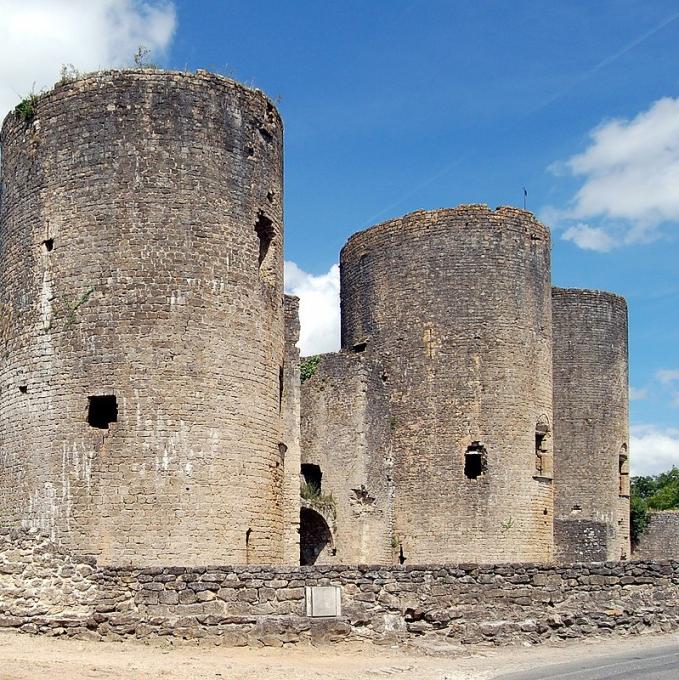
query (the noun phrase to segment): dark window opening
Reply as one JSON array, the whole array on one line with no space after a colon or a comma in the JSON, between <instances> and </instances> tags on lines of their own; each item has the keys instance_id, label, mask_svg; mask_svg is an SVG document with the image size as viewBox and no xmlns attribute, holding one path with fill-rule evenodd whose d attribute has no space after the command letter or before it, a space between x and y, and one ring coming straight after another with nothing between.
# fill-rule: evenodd
<instances>
[{"instance_id":1,"label":"dark window opening","mask_svg":"<svg viewBox=\"0 0 679 680\"><path fill-rule=\"evenodd\" d=\"M250 540L252 532L252 528L248 528L245 535L246 555L246 564L250 564L251 560L250 549Z\"/></svg>"},{"instance_id":2,"label":"dark window opening","mask_svg":"<svg viewBox=\"0 0 679 680\"><path fill-rule=\"evenodd\" d=\"M287 445L283 443L279 443L278 445L279 453L281 457L284 461L285 455L288 449Z\"/></svg>"},{"instance_id":3,"label":"dark window opening","mask_svg":"<svg viewBox=\"0 0 679 680\"><path fill-rule=\"evenodd\" d=\"M553 474L553 467L549 443L550 435L550 428L545 416L536 424L535 433L535 469L534 476L538 477L551 478Z\"/></svg>"},{"instance_id":4,"label":"dark window opening","mask_svg":"<svg viewBox=\"0 0 679 680\"><path fill-rule=\"evenodd\" d=\"M333 555L334 546L331 531L325 519L317 512L309 508L302 507L300 513L300 565L312 565L316 563L323 554Z\"/></svg>"},{"instance_id":5,"label":"dark window opening","mask_svg":"<svg viewBox=\"0 0 679 680\"><path fill-rule=\"evenodd\" d=\"M301 473L307 486L313 487L319 494L321 490L322 472L320 466L315 464L301 464Z\"/></svg>"},{"instance_id":6,"label":"dark window opening","mask_svg":"<svg viewBox=\"0 0 679 680\"><path fill-rule=\"evenodd\" d=\"M367 346L367 342L365 341L363 342L357 343L352 346L352 351L356 353L359 353L364 352Z\"/></svg>"},{"instance_id":7,"label":"dark window opening","mask_svg":"<svg viewBox=\"0 0 679 680\"><path fill-rule=\"evenodd\" d=\"M487 469L487 453L484 446L477 442L473 442L467 449L465 453L464 474L469 479L475 480L484 474Z\"/></svg>"},{"instance_id":8,"label":"dark window opening","mask_svg":"<svg viewBox=\"0 0 679 680\"><path fill-rule=\"evenodd\" d=\"M284 367L280 365L279 370L279 414L282 410L282 405L284 389Z\"/></svg>"},{"instance_id":9,"label":"dark window opening","mask_svg":"<svg viewBox=\"0 0 679 680\"><path fill-rule=\"evenodd\" d=\"M403 547L401 544L399 547L399 564L403 565L407 558L405 556L403 551Z\"/></svg>"},{"instance_id":10,"label":"dark window opening","mask_svg":"<svg viewBox=\"0 0 679 680\"><path fill-rule=\"evenodd\" d=\"M535 447L536 455L544 451L544 446L546 437L546 433L536 432L535 437Z\"/></svg>"},{"instance_id":11,"label":"dark window opening","mask_svg":"<svg viewBox=\"0 0 679 680\"><path fill-rule=\"evenodd\" d=\"M21 385L20 387L19 385L19 390L22 394L26 394L28 390L28 389L27 385Z\"/></svg>"},{"instance_id":12,"label":"dark window opening","mask_svg":"<svg viewBox=\"0 0 679 680\"><path fill-rule=\"evenodd\" d=\"M54 246L54 239L50 238L45 240L42 243L44 250L48 253L52 251Z\"/></svg>"},{"instance_id":13,"label":"dark window opening","mask_svg":"<svg viewBox=\"0 0 679 680\"><path fill-rule=\"evenodd\" d=\"M255 231L259 239L259 252L258 261L260 268L268 253L272 241L275 234L272 220L267 217L261 209L257 214L257 219L255 223Z\"/></svg>"},{"instance_id":14,"label":"dark window opening","mask_svg":"<svg viewBox=\"0 0 679 680\"><path fill-rule=\"evenodd\" d=\"M270 144L273 142L274 138L271 132L263 126L259 126L258 129L259 133L263 140L266 144Z\"/></svg>"},{"instance_id":15,"label":"dark window opening","mask_svg":"<svg viewBox=\"0 0 679 680\"><path fill-rule=\"evenodd\" d=\"M623 444L620 451L618 461L619 483L619 497L630 497L630 477L629 462L626 444Z\"/></svg>"},{"instance_id":16,"label":"dark window opening","mask_svg":"<svg viewBox=\"0 0 679 680\"><path fill-rule=\"evenodd\" d=\"M118 409L117 408L117 401L115 395L97 395L88 397L88 415L87 422L92 427L100 429L109 429L110 423L117 422Z\"/></svg>"}]
</instances>

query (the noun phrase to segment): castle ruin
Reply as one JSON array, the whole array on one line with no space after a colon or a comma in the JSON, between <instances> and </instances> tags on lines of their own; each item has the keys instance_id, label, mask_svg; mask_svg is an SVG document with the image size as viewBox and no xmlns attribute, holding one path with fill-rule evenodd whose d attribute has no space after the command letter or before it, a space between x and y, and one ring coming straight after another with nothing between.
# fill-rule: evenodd
<instances>
[{"instance_id":1,"label":"castle ruin","mask_svg":"<svg viewBox=\"0 0 679 680\"><path fill-rule=\"evenodd\" d=\"M94 556L104 564L231 564L501 562L620 559L629 556L627 322L625 300L609 294L551 289L549 230L524 210L473 205L413 213L352 235L341 254L342 350L320 358L314 375L300 385L297 300L283 295L282 120L264 94L217 75L130 70L104 72L60 84L37 100L35 113L27 119L9 113L1 131L0 275L0 526L39 527L75 555ZM300 499L300 476L318 495Z\"/></svg>"}]
</instances>

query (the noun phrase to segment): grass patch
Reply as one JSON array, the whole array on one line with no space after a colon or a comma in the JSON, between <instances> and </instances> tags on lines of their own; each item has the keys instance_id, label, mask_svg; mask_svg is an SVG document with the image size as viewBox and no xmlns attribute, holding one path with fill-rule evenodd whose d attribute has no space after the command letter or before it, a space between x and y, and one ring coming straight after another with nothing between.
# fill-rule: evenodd
<instances>
[{"instance_id":1,"label":"grass patch","mask_svg":"<svg viewBox=\"0 0 679 680\"><path fill-rule=\"evenodd\" d=\"M321 355L313 355L308 357L303 358L300 364L300 378L302 383L309 379L314 375L321 360Z\"/></svg>"},{"instance_id":2,"label":"grass patch","mask_svg":"<svg viewBox=\"0 0 679 680\"><path fill-rule=\"evenodd\" d=\"M324 514L328 514L336 519L336 502L332 494L323 494L317 484L306 482L302 482L300 490L300 494L302 499L306 500L310 507Z\"/></svg>"},{"instance_id":3,"label":"grass patch","mask_svg":"<svg viewBox=\"0 0 679 680\"><path fill-rule=\"evenodd\" d=\"M37 104L39 95L32 91L30 94L23 98L15 108L14 111L15 115L21 120L27 123L31 121L35 117L37 110Z\"/></svg>"}]
</instances>

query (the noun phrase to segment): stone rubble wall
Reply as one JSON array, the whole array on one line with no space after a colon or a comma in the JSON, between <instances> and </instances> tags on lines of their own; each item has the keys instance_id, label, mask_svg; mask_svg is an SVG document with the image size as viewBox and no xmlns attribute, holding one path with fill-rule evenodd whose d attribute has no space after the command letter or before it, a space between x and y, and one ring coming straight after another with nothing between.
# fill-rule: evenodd
<instances>
[{"instance_id":1,"label":"stone rubble wall","mask_svg":"<svg viewBox=\"0 0 679 680\"><path fill-rule=\"evenodd\" d=\"M20 628L25 632L42 632L46 630L64 632L60 622L69 620L77 623L75 630L82 631L82 623L91 615L101 598L94 560L75 559L56 548L47 536L40 534L37 530L19 531L0 529L0 628Z\"/></svg>"},{"instance_id":2,"label":"stone rubble wall","mask_svg":"<svg viewBox=\"0 0 679 680\"><path fill-rule=\"evenodd\" d=\"M202 567L93 567L56 550L38 533L4 531L0 536L0 627L35 633L104 639L167 637L177 639L204 639L223 645L264 645L365 640L383 644L424 641L458 644L513 644L601 635L667 632L679 628L679 561L651 562L613 562L552 566L532 564L479 565L351 566L274 567L270 566ZM339 618L315 619L306 616L305 586L340 585L343 610Z\"/></svg>"}]
</instances>

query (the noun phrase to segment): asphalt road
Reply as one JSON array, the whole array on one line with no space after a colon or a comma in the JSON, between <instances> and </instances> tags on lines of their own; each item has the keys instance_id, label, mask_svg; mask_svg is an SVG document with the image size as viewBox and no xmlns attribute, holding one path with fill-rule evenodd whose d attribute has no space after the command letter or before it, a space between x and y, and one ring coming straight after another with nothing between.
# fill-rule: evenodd
<instances>
[{"instance_id":1,"label":"asphalt road","mask_svg":"<svg viewBox=\"0 0 679 680\"><path fill-rule=\"evenodd\" d=\"M497 676L495 680L679 680L679 644L651 649L635 651L595 658L584 658L580 661L547 666L534 670ZM635 643L630 638L630 646Z\"/></svg>"}]
</instances>

